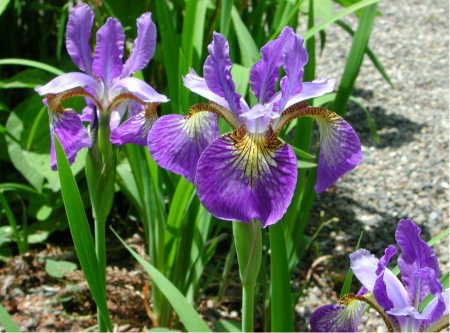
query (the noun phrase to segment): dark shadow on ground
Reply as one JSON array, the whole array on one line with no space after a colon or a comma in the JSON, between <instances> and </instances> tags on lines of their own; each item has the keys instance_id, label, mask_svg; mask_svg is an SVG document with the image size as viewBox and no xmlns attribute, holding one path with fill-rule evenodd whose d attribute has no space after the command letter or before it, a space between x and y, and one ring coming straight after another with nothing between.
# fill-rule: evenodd
<instances>
[{"instance_id":1,"label":"dark shadow on ground","mask_svg":"<svg viewBox=\"0 0 450 333\"><path fill-rule=\"evenodd\" d=\"M363 202L357 201L339 191L333 191L333 189L320 195L315 202L312 212L309 226L307 229L308 234L312 235L318 226L318 221L325 221L337 216L339 220L324 227L317 239L320 250L323 254L342 254L336 253L335 249L339 242L344 245L344 249L351 250L355 248L361 231L365 231L361 243L361 247L365 248L374 254L378 257L383 255L385 248L390 244L395 244L394 236L398 221L402 218L408 218L396 216L387 211L378 209L371 205ZM423 239L430 239L430 233L426 226L421 225ZM329 236L333 231L338 234L340 233L346 236L342 239L336 239ZM370 221L366 221L362 218L365 214L376 217ZM321 218L320 213L324 214Z\"/></svg>"},{"instance_id":2,"label":"dark shadow on ground","mask_svg":"<svg viewBox=\"0 0 450 333\"><path fill-rule=\"evenodd\" d=\"M406 143L413 141L416 134L418 134L425 125L414 122L400 114L387 113L386 109L381 106L369 106L368 109L374 120L381 142L377 144L371 134L367 120L367 116L363 109L356 103L350 101L347 115L345 117L348 122L353 126L359 135L362 143L366 146L374 146L381 149L389 147L399 147ZM374 93L370 90L358 89L352 94L370 103Z\"/></svg>"}]
</instances>

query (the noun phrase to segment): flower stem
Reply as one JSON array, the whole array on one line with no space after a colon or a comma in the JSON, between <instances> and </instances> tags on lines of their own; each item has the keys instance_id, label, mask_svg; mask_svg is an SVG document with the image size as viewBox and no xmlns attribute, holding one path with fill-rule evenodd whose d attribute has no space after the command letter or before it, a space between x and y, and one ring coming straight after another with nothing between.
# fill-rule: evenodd
<instances>
[{"instance_id":1,"label":"flower stem","mask_svg":"<svg viewBox=\"0 0 450 333\"><path fill-rule=\"evenodd\" d=\"M242 291L242 332L254 332L254 306L255 288L256 284L249 284L243 286Z\"/></svg>"},{"instance_id":2,"label":"flower stem","mask_svg":"<svg viewBox=\"0 0 450 333\"><path fill-rule=\"evenodd\" d=\"M254 325L254 302L256 282L258 277L261 265L262 249L262 238L261 229L258 221L255 220L250 223L233 222L233 231L239 267L240 276L242 287L242 294L243 298L242 307L242 332L252 332Z\"/></svg>"}]
</instances>

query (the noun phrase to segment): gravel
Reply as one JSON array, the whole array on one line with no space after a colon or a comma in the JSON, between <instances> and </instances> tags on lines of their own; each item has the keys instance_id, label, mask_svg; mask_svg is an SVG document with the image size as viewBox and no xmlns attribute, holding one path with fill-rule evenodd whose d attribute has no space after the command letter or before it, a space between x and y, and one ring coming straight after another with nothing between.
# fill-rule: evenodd
<instances>
[{"instance_id":1,"label":"gravel","mask_svg":"<svg viewBox=\"0 0 450 333\"><path fill-rule=\"evenodd\" d=\"M425 239L435 236L449 226L449 120L448 97L449 80L448 63L449 42L448 38L448 1L441 0L430 3L418 0L381 1L379 8L382 15L377 18L369 45L385 67L393 82L394 88L384 81L366 56L353 94L361 99L375 120L381 141L377 144L370 135L365 114L357 105L352 104L346 117L360 135L363 146L364 162L341 179L334 188L318 196L313 212L310 232L312 233L321 220L337 217L339 221L326 226L317 240L321 255L334 255L328 262L327 272L334 272L338 277L343 275L348 267L347 254L354 250L359 234L364 231L361 246L380 256L387 244L392 244L397 221L402 218L410 218L420 225ZM351 43L351 37L338 27L334 26L327 30L327 44L322 56L318 60L317 77L340 79ZM302 323L316 307L336 300L337 295L332 286L337 278L321 276L331 287L310 288L298 304L311 310L298 312ZM450 269L448 237L435 246L443 273ZM376 321L363 327L371 331L383 329ZM356 18L346 18L346 22L356 29ZM307 329L306 324L301 323L300 328Z\"/></svg>"}]
</instances>

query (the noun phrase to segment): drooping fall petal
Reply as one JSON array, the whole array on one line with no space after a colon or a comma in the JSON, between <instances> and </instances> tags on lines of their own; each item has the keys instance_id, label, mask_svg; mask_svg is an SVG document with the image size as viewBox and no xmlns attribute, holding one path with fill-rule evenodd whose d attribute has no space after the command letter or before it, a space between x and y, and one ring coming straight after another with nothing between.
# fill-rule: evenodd
<instances>
[{"instance_id":1,"label":"drooping fall petal","mask_svg":"<svg viewBox=\"0 0 450 333\"><path fill-rule=\"evenodd\" d=\"M63 148L69 162L70 163L74 163L77 153L83 148L91 146L91 141L89 136L81 121L80 116L72 110L67 110L60 114L50 114L51 122L51 133L56 135ZM53 138L52 134L51 139L51 168L56 171L56 156Z\"/></svg>"},{"instance_id":2,"label":"drooping fall petal","mask_svg":"<svg viewBox=\"0 0 450 333\"><path fill-rule=\"evenodd\" d=\"M194 182L197 166L198 159L205 148L212 143L218 134L217 119L217 115L207 112L196 112L190 115L186 116L174 114L162 116L155 123L150 131L148 138L148 146L153 158L162 167L175 173L183 176L189 181Z\"/></svg>"},{"instance_id":3,"label":"drooping fall petal","mask_svg":"<svg viewBox=\"0 0 450 333\"><path fill-rule=\"evenodd\" d=\"M240 137L236 134L230 134L217 138L202 154L198 163L195 183L200 200L207 210L215 216L222 219L248 222L252 219L258 219L264 227L275 223L281 219L290 204L295 189L297 174L297 163L295 154L289 146L281 143L277 140L269 142L262 136L253 136L246 134Z\"/></svg>"}]
</instances>

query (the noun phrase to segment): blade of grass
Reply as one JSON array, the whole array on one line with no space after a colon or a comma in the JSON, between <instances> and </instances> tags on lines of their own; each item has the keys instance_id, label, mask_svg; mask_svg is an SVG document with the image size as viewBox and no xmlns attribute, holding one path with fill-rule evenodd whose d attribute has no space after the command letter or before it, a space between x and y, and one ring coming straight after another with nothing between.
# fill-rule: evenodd
<instances>
[{"instance_id":1,"label":"blade of grass","mask_svg":"<svg viewBox=\"0 0 450 333\"><path fill-rule=\"evenodd\" d=\"M180 81L179 72L179 58L178 60L179 51L178 47L179 43L179 39L176 33L175 24L173 17L166 0L161 0L155 7L155 12L158 24L158 31L161 36L160 41L162 49L163 57L162 61L167 74L169 95L172 102L171 105L173 112L178 113L182 112L180 103L179 90Z\"/></svg>"},{"instance_id":2,"label":"blade of grass","mask_svg":"<svg viewBox=\"0 0 450 333\"><path fill-rule=\"evenodd\" d=\"M373 27L373 23L377 12L377 4L373 4L362 11L362 15L359 21L358 27L353 39L351 48L346 63L339 87L337 91L335 100L333 104L332 108L337 114L344 115L346 112L348 100L351 94L357 77L359 73L371 33Z\"/></svg>"},{"instance_id":3,"label":"blade of grass","mask_svg":"<svg viewBox=\"0 0 450 333\"><path fill-rule=\"evenodd\" d=\"M340 19L360 9L379 2L379 0L363 0L351 6L345 8L339 11L329 18L323 22L311 28L303 34L303 38L306 40L310 38L317 33L324 29L331 24Z\"/></svg>"},{"instance_id":4,"label":"blade of grass","mask_svg":"<svg viewBox=\"0 0 450 333\"><path fill-rule=\"evenodd\" d=\"M4 14L3 13L6 9L10 1L11 0L1 0L0 3L0 15Z\"/></svg>"},{"instance_id":5,"label":"blade of grass","mask_svg":"<svg viewBox=\"0 0 450 333\"><path fill-rule=\"evenodd\" d=\"M302 4L304 0L298 0L296 1L286 1L286 4L281 15L277 20L275 24L276 24L276 28L270 39L275 39L278 34L280 33L284 26L288 25L293 19L293 18L298 17L298 15L301 5ZM282 4L282 1L278 2Z\"/></svg>"},{"instance_id":6,"label":"blade of grass","mask_svg":"<svg viewBox=\"0 0 450 333\"><path fill-rule=\"evenodd\" d=\"M212 217L204 207L200 205L197 212L197 216L195 222L195 227L192 248L191 246L190 262L191 266L187 275L187 291L186 295L192 304L194 299L194 295L197 290L200 279L206 265L207 261L205 260L204 251L211 227Z\"/></svg>"},{"instance_id":7,"label":"blade of grass","mask_svg":"<svg viewBox=\"0 0 450 333\"><path fill-rule=\"evenodd\" d=\"M278 223L269 227L269 231L271 258L271 328L272 332L294 332L294 316L292 302L292 293L290 285L290 276L288 268L287 255L285 244L284 228L282 223Z\"/></svg>"},{"instance_id":8,"label":"blade of grass","mask_svg":"<svg viewBox=\"0 0 450 333\"><path fill-rule=\"evenodd\" d=\"M163 293L172 306L187 330L191 332L209 332L211 331L207 325L193 307L175 286L159 271L127 245L113 229L113 232L123 245L147 272L150 276L155 284Z\"/></svg>"},{"instance_id":9,"label":"blade of grass","mask_svg":"<svg viewBox=\"0 0 450 333\"><path fill-rule=\"evenodd\" d=\"M109 317L106 301L105 287L101 285L100 274L95 254L95 250L94 243L84 207L79 190L62 147L56 136L54 137L59 179L61 184L61 192L69 224L69 227L77 256L79 260L92 295L99 309L103 321L108 329L112 331L112 326Z\"/></svg>"},{"instance_id":10,"label":"blade of grass","mask_svg":"<svg viewBox=\"0 0 450 333\"><path fill-rule=\"evenodd\" d=\"M15 65L31 67L41 69L41 70L49 72L56 75L60 75L64 73L63 71L57 68L44 63L32 60L16 58L3 58L5 59L0 59L0 66L3 65Z\"/></svg>"},{"instance_id":11,"label":"blade of grass","mask_svg":"<svg viewBox=\"0 0 450 333\"><path fill-rule=\"evenodd\" d=\"M220 19L220 31L226 38L228 35L231 18L231 12L233 1L231 0L221 0Z\"/></svg>"},{"instance_id":12,"label":"blade of grass","mask_svg":"<svg viewBox=\"0 0 450 333\"><path fill-rule=\"evenodd\" d=\"M18 326L13 320L9 314L6 310L1 304L0 307L0 322L4 328L6 332L21 332L20 328Z\"/></svg>"},{"instance_id":13,"label":"blade of grass","mask_svg":"<svg viewBox=\"0 0 450 333\"><path fill-rule=\"evenodd\" d=\"M21 254L25 253L28 249L28 244L27 239L22 236L22 231L21 233L18 229L17 222L11 209L2 191L0 191L0 204L2 205L5 212L6 217L11 228L13 232L13 236L15 241L16 241L19 251L20 255Z\"/></svg>"},{"instance_id":14,"label":"blade of grass","mask_svg":"<svg viewBox=\"0 0 450 333\"><path fill-rule=\"evenodd\" d=\"M246 67L249 68L256 62L259 56L258 48L251 34L241 18L238 11L235 6L232 7L231 16L232 20L236 33L240 50L242 64Z\"/></svg>"},{"instance_id":15,"label":"blade of grass","mask_svg":"<svg viewBox=\"0 0 450 333\"><path fill-rule=\"evenodd\" d=\"M393 84L391 80L384 67L378 58L373 52L369 46L367 46L365 51L367 55L372 62L374 66L382 76L386 82L388 82L391 87L393 87ZM354 36L355 33L351 27L347 24L341 20L337 20L335 23L352 36Z\"/></svg>"}]
</instances>

